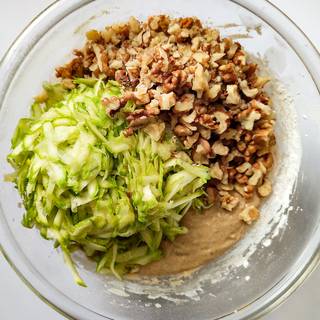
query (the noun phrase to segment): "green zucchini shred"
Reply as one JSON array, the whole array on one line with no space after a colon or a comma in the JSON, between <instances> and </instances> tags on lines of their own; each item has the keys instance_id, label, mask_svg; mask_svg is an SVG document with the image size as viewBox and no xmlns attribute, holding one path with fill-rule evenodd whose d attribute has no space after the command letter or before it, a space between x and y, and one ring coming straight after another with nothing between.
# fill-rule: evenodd
<instances>
[{"instance_id":1,"label":"green zucchini shred","mask_svg":"<svg viewBox=\"0 0 320 320\"><path fill-rule=\"evenodd\" d=\"M161 258L162 254L160 243L165 238L173 241L177 235L186 233L187 229L180 224L183 216L191 206L201 209L204 205L200 197L204 194L203 186L210 179L207 167L190 163L190 159L179 159L174 157L174 153L181 147L171 139L168 133L161 142L156 142L142 130L127 138L122 133L126 126L125 113L119 112L114 118L110 117L102 100L112 96L121 96L123 91L118 82L87 79L75 79L77 86L71 90L66 90L59 84L44 84L49 99L44 103L35 102L32 106L32 117L20 119L12 139L12 150L7 159L16 171L7 178L15 183L22 198L26 211L22 220L23 225L30 228L36 226L44 238L54 240L56 246L60 246L65 260L70 269L77 284L85 286L76 268L70 250L75 247L82 248L87 255L97 261L96 271L114 275L119 278L131 270ZM130 100L125 107L125 112L133 111L136 107Z\"/></svg>"}]
</instances>

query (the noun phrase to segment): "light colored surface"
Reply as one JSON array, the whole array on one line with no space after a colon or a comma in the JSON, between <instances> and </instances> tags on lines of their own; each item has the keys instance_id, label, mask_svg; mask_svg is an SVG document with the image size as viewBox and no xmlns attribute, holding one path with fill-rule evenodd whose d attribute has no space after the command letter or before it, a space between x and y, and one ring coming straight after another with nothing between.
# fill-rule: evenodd
<instances>
[{"instance_id":1,"label":"light colored surface","mask_svg":"<svg viewBox=\"0 0 320 320\"><path fill-rule=\"evenodd\" d=\"M63 318L49 307L39 300L20 280L11 269L4 259L0 258L0 320L35 319L62 320ZM51 2L50 0L30 0L26 1L14 0L9 1L0 1L0 24L2 28L0 34L0 55L1 57L7 48L16 36L30 20L34 16ZM281 319L286 320L315 319L315 315L319 309L320 297L318 288L320 281L320 269L311 276L311 277L284 305L270 315L264 318L264 320L272 320ZM318 0L309 0L303 3L298 0L273 0L272 2L277 5L282 9L300 26L316 45L320 49L320 40L317 29L312 26L317 25L318 15L320 7Z\"/></svg>"}]
</instances>

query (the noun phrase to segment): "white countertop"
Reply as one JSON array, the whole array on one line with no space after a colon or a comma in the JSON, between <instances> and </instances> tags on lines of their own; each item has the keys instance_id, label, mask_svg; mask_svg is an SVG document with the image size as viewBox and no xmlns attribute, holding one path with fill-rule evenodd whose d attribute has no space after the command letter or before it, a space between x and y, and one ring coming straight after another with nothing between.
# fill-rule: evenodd
<instances>
[{"instance_id":1,"label":"white countertop","mask_svg":"<svg viewBox=\"0 0 320 320\"><path fill-rule=\"evenodd\" d=\"M61 316L43 302L26 287L0 254L0 320L32 320L36 319L51 320L66 320ZM318 268L304 284L286 302L270 315L266 316L263 320L310 320L319 319L320 301L320 268ZM48 5L54 1L50 0L0 0L0 59L14 39L33 17ZM309 0L305 1L297 0L272 0L271 2L278 6L282 10L301 27L315 45L320 51L319 19L320 5L320 0Z\"/></svg>"}]
</instances>

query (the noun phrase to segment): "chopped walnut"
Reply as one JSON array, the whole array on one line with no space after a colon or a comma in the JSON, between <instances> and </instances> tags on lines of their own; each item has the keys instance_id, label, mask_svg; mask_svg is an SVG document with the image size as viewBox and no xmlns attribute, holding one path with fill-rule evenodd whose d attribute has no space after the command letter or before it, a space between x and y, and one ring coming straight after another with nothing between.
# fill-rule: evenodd
<instances>
[{"instance_id":1,"label":"chopped walnut","mask_svg":"<svg viewBox=\"0 0 320 320\"><path fill-rule=\"evenodd\" d=\"M198 130L202 138L207 139L205 140L209 140L211 137L211 130L207 128L201 127L203 126L198 126Z\"/></svg>"},{"instance_id":2,"label":"chopped walnut","mask_svg":"<svg viewBox=\"0 0 320 320\"><path fill-rule=\"evenodd\" d=\"M242 220L246 223L250 225L251 224L259 218L259 211L256 207L252 206L248 206L240 212L239 216L241 220Z\"/></svg>"},{"instance_id":3,"label":"chopped walnut","mask_svg":"<svg viewBox=\"0 0 320 320\"><path fill-rule=\"evenodd\" d=\"M198 132L197 132L190 136L187 136L183 143L184 143L185 147L188 149L192 148L194 144L198 141L199 137L200 136Z\"/></svg>"},{"instance_id":4,"label":"chopped walnut","mask_svg":"<svg viewBox=\"0 0 320 320\"><path fill-rule=\"evenodd\" d=\"M185 94L181 96L181 97L176 103L174 107L174 111L177 112L183 112L188 111L193 109L193 106L195 98L193 94Z\"/></svg>"},{"instance_id":5,"label":"chopped walnut","mask_svg":"<svg viewBox=\"0 0 320 320\"><path fill-rule=\"evenodd\" d=\"M225 53L213 53L211 54L210 63L213 68L218 67L218 64L215 62L221 59L225 56Z\"/></svg>"},{"instance_id":6,"label":"chopped walnut","mask_svg":"<svg viewBox=\"0 0 320 320\"><path fill-rule=\"evenodd\" d=\"M143 127L151 122L155 121L154 120L153 118L145 116L141 116L141 117L134 119L128 123L132 127L138 128Z\"/></svg>"},{"instance_id":7,"label":"chopped walnut","mask_svg":"<svg viewBox=\"0 0 320 320\"><path fill-rule=\"evenodd\" d=\"M195 74L193 82L192 89L193 90L197 92L197 97L200 99L204 91L206 91L208 88L209 75L207 71L204 71L204 69L202 65L198 63L196 67Z\"/></svg>"},{"instance_id":8,"label":"chopped walnut","mask_svg":"<svg viewBox=\"0 0 320 320\"><path fill-rule=\"evenodd\" d=\"M271 183L267 178L262 185L258 187L258 191L259 195L263 197L267 197L272 191L272 187Z\"/></svg>"},{"instance_id":9,"label":"chopped walnut","mask_svg":"<svg viewBox=\"0 0 320 320\"><path fill-rule=\"evenodd\" d=\"M253 194L254 187L250 186L237 183L235 185L235 191L237 191L243 198L248 199L252 198Z\"/></svg>"},{"instance_id":10,"label":"chopped walnut","mask_svg":"<svg viewBox=\"0 0 320 320\"><path fill-rule=\"evenodd\" d=\"M238 43L232 43L228 51L227 50L227 55L229 59L232 59L240 46L240 44Z\"/></svg>"},{"instance_id":11,"label":"chopped walnut","mask_svg":"<svg viewBox=\"0 0 320 320\"><path fill-rule=\"evenodd\" d=\"M218 188L219 190L226 191L230 191L234 190L234 185L230 183L223 183L219 185Z\"/></svg>"},{"instance_id":12,"label":"chopped walnut","mask_svg":"<svg viewBox=\"0 0 320 320\"><path fill-rule=\"evenodd\" d=\"M160 114L159 103L159 101L155 99L152 99L149 104L148 103L145 107L148 114L152 115L156 115Z\"/></svg>"},{"instance_id":13,"label":"chopped walnut","mask_svg":"<svg viewBox=\"0 0 320 320\"><path fill-rule=\"evenodd\" d=\"M175 105L176 101L175 95L174 92L169 92L171 93L165 94L165 93L160 95L159 101L160 109L163 110L169 110Z\"/></svg>"},{"instance_id":14,"label":"chopped walnut","mask_svg":"<svg viewBox=\"0 0 320 320\"><path fill-rule=\"evenodd\" d=\"M222 140L231 140L240 141L241 134L241 130L237 130L232 128L229 128L220 136Z\"/></svg>"},{"instance_id":15,"label":"chopped walnut","mask_svg":"<svg viewBox=\"0 0 320 320\"><path fill-rule=\"evenodd\" d=\"M109 98L105 98L102 100L102 104L106 106L106 110L109 114L113 114L112 113L120 108L120 98L114 96Z\"/></svg>"},{"instance_id":16,"label":"chopped walnut","mask_svg":"<svg viewBox=\"0 0 320 320\"><path fill-rule=\"evenodd\" d=\"M252 138L252 139L257 146L259 146L260 150L262 148L268 147L271 144L273 136L273 129L271 128L267 129L259 129L255 130L255 132ZM269 148L265 149L268 151Z\"/></svg>"},{"instance_id":17,"label":"chopped walnut","mask_svg":"<svg viewBox=\"0 0 320 320\"><path fill-rule=\"evenodd\" d=\"M95 43L93 43L92 46L92 48L97 60L97 64L99 68L100 71L103 72L108 68L107 65L107 58L102 46Z\"/></svg>"},{"instance_id":18,"label":"chopped walnut","mask_svg":"<svg viewBox=\"0 0 320 320\"><path fill-rule=\"evenodd\" d=\"M205 52L200 51L198 52L197 52L192 55L193 59L194 59L199 63L203 65L206 65L208 63L210 56Z\"/></svg>"},{"instance_id":19,"label":"chopped walnut","mask_svg":"<svg viewBox=\"0 0 320 320\"><path fill-rule=\"evenodd\" d=\"M75 86L74 82L70 79L63 79L61 83L62 83L62 86L66 89L71 89L75 88Z\"/></svg>"},{"instance_id":20,"label":"chopped walnut","mask_svg":"<svg viewBox=\"0 0 320 320\"><path fill-rule=\"evenodd\" d=\"M115 69L119 69L123 67L123 65L122 61L118 60L114 60L110 63L109 67Z\"/></svg>"},{"instance_id":21,"label":"chopped walnut","mask_svg":"<svg viewBox=\"0 0 320 320\"><path fill-rule=\"evenodd\" d=\"M211 177L214 179L222 180L223 176L223 172L220 167L218 162L215 162L214 164L210 166L209 172Z\"/></svg>"},{"instance_id":22,"label":"chopped walnut","mask_svg":"<svg viewBox=\"0 0 320 320\"><path fill-rule=\"evenodd\" d=\"M164 132L165 128L165 124L164 122L161 122L157 123L151 123L146 126L143 130L145 132L155 141L159 141L161 138Z\"/></svg>"},{"instance_id":23,"label":"chopped walnut","mask_svg":"<svg viewBox=\"0 0 320 320\"><path fill-rule=\"evenodd\" d=\"M218 96L221 91L221 84L214 84L210 85L208 90L207 91L207 97L211 100L215 100Z\"/></svg>"},{"instance_id":24,"label":"chopped walnut","mask_svg":"<svg viewBox=\"0 0 320 320\"><path fill-rule=\"evenodd\" d=\"M268 116L272 114L272 110L270 106L264 104L256 100L252 100L251 103L255 108L260 110L263 113Z\"/></svg>"},{"instance_id":25,"label":"chopped walnut","mask_svg":"<svg viewBox=\"0 0 320 320\"><path fill-rule=\"evenodd\" d=\"M243 163L236 168L236 170L240 173L244 173L253 166L248 162L245 162Z\"/></svg>"},{"instance_id":26,"label":"chopped walnut","mask_svg":"<svg viewBox=\"0 0 320 320\"><path fill-rule=\"evenodd\" d=\"M237 204L238 197L249 199L256 195L263 197L269 196L272 188L268 175L273 165L272 149L275 144L274 123L274 111L271 100L263 90L264 86L271 78L259 75L257 63L250 63L241 44L229 38L221 38L217 30L204 27L197 18L190 17L173 19L163 15L149 17L144 23L131 16L128 22L108 26L102 31L92 30L86 33L87 41L83 48L74 51L75 58L65 65L56 69L56 76L62 78L62 84L67 90L74 87L73 79L79 77L118 81L121 85L123 94L120 98L116 97L104 98L102 102L109 114L113 117L130 99L135 105L134 110L124 112L129 126L122 132L127 136L133 135L139 128L148 134L156 141L160 141L166 129L171 130L184 147L186 155L191 161L208 166L212 181L208 182L207 188L211 203L218 199L227 210L232 210ZM46 100L46 93L40 102Z\"/></svg>"},{"instance_id":27,"label":"chopped walnut","mask_svg":"<svg viewBox=\"0 0 320 320\"><path fill-rule=\"evenodd\" d=\"M242 101L241 100L238 90L238 86L236 85L227 85L227 96L226 100L225 100L227 104L238 104Z\"/></svg>"},{"instance_id":28,"label":"chopped walnut","mask_svg":"<svg viewBox=\"0 0 320 320\"><path fill-rule=\"evenodd\" d=\"M191 124L192 123L195 121L197 115L195 110L193 110L190 114L186 115L183 115L181 118L182 122L185 123ZM197 130L197 127L193 127L196 128L193 130Z\"/></svg>"},{"instance_id":29,"label":"chopped walnut","mask_svg":"<svg viewBox=\"0 0 320 320\"><path fill-rule=\"evenodd\" d=\"M211 151L210 144L205 140L201 138L198 141L198 142L193 154L193 158L194 162L201 164L209 164L209 156L211 155Z\"/></svg>"},{"instance_id":30,"label":"chopped walnut","mask_svg":"<svg viewBox=\"0 0 320 320\"><path fill-rule=\"evenodd\" d=\"M212 152L213 150L214 154L224 156L228 154L229 150L229 148L228 147L223 145L221 141L216 141L212 146Z\"/></svg>"},{"instance_id":31,"label":"chopped walnut","mask_svg":"<svg viewBox=\"0 0 320 320\"><path fill-rule=\"evenodd\" d=\"M184 117L184 116L181 117L179 121L190 130L193 131L197 131L197 126L195 126L189 122L185 121L184 118L185 118L186 116L188 121L189 120L190 120L192 116L193 118L193 114L191 114L188 116L187 115ZM190 116L190 119L189 117Z\"/></svg>"},{"instance_id":32,"label":"chopped walnut","mask_svg":"<svg viewBox=\"0 0 320 320\"><path fill-rule=\"evenodd\" d=\"M272 168L273 162L273 156L271 152L267 152L264 156L263 154L263 158L261 159L266 169L270 170Z\"/></svg>"},{"instance_id":33,"label":"chopped walnut","mask_svg":"<svg viewBox=\"0 0 320 320\"><path fill-rule=\"evenodd\" d=\"M180 32L181 29L179 24L177 23L173 23L175 24L170 25L167 31L169 35L170 34L178 34L176 33Z\"/></svg>"},{"instance_id":34,"label":"chopped walnut","mask_svg":"<svg viewBox=\"0 0 320 320\"><path fill-rule=\"evenodd\" d=\"M191 130L185 126L180 124L179 124L174 128L174 132L178 137L191 136L193 134L192 130Z\"/></svg>"},{"instance_id":35,"label":"chopped walnut","mask_svg":"<svg viewBox=\"0 0 320 320\"><path fill-rule=\"evenodd\" d=\"M255 168L254 166L253 171L253 175L249 178L248 183L249 185L256 186L259 182L260 180L263 176L263 171L259 168Z\"/></svg>"},{"instance_id":36,"label":"chopped walnut","mask_svg":"<svg viewBox=\"0 0 320 320\"><path fill-rule=\"evenodd\" d=\"M229 178L228 171L224 168L223 172L223 176L221 182L221 184L217 186L218 189L222 189L223 184L224 185L228 185L229 183Z\"/></svg>"},{"instance_id":37,"label":"chopped walnut","mask_svg":"<svg viewBox=\"0 0 320 320\"><path fill-rule=\"evenodd\" d=\"M146 85L141 84L137 89L134 93L134 97L138 105L139 104L146 104L150 102L150 98L148 92L147 93L148 89Z\"/></svg>"},{"instance_id":38,"label":"chopped walnut","mask_svg":"<svg viewBox=\"0 0 320 320\"><path fill-rule=\"evenodd\" d=\"M132 32L136 34L140 32L140 23L136 18L132 17L130 17L128 22L131 33Z\"/></svg>"},{"instance_id":39,"label":"chopped walnut","mask_svg":"<svg viewBox=\"0 0 320 320\"><path fill-rule=\"evenodd\" d=\"M230 194L229 192L221 191L219 192L220 198L221 207L226 210L231 211L239 204L239 198Z\"/></svg>"},{"instance_id":40,"label":"chopped walnut","mask_svg":"<svg viewBox=\"0 0 320 320\"><path fill-rule=\"evenodd\" d=\"M226 130L228 126L227 120L228 122L229 117L226 113L219 111L217 111L213 113L213 115L216 120L217 126L215 130L214 130L217 134L221 134L226 131Z\"/></svg>"},{"instance_id":41,"label":"chopped walnut","mask_svg":"<svg viewBox=\"0 0 320 320\"><path fill-rule=\"evenodd\" d=\"M222 80L226 83L236 83L237 81L237 75L235 69L235 65L234 67L233 63L228 63L228 64L220 66L219 69Z\"/></svg>"},{"instance_id":42,"label":"chopped walnut","mask_svg":"<svg viewBox=\"0 0 320 320\"><path fill-rule=\"evenodd\" d=\"M242 174L238 173L240 174L236 174L235 178L238 183L241 184L247 184L248 182L248 176L244 175L246 174Z\"/></svg>"},{"instance_id":43,"label":"chopped walnut","mask_svg":"<svg viewBox=\"0 0 320 320\"><path fill-rule=\"evenodd\" d=\"M221 111L217 111L212 114L205 114L201 115L198 119L199 124L200 124L204 127L212 130L216 133L218 134L222 134L227 129L228 125L229 116L225 113Z\"/></svg>"},{"instance_id":44,"label":"chopped walnut","mask_svg":"<svg viewBox=\"0 0 320 320\"><path fill-rule=\"evenodd\" d=\"M258 76L255 81L254 83L254 87L259 89L262 88L271 80L270 77L266 77Z\"/></svg>"},{"instance_id":45,"label":"chopped walnut","mask_svg":"<svg viewBox=\"0 0 320 320\"><path fill-rule=\"evenodd\" d=\"M94 41L98 41L100 38L101 37L99 32L96 30L91 30L87 32L86 35L87 39L96 42Z\"/></svg>"},{"instance_id":46,"label":"chopped walnut","mask_svg":"<svg viewBox=\"0 0 320 320\"><path fill-rule=\"evenodd\" d=\"M146 111L143 109L138 109L131 113L127 118L130 127L134 127L136 128L145 126L150 123L153 122L155 122L155 117L153 116L148 115Z\"/></svg>"},{"instance_id":47,"label":"chopped walnut","mask_svg":"<svg viewBox=\"0 0 320 320\"><path fill-rule=\"evenodd\" d=\"M239 84L241 89L245 96L246 95L248 97L252 98L256 96L258 94L259 90L256 88L252 88L251 90L248 86L248 84L247 80L243 80L242 82L241 80Z\"/></svg>"},{"instance_id":48,"label":"chopped walnut","mask_svg":"<svg viewBox=\"0 0 320 320\"><path fill-rule=\"evenodd\" d=\"M258 112L254 110L253 110L248 113L246 117L243 117L240 121L243 128L249 131L252 131L254 126L255 121L259 120L261 118L261 114Z\"/></svg>"}]
</instances>

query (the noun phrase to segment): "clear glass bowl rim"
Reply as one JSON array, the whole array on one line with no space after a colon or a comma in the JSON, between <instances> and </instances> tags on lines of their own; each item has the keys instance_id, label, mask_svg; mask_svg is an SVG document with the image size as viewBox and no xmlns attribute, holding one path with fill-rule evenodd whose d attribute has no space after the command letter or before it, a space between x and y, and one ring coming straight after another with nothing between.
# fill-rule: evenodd
<instances>
[{"instance_id":1,"label":"clear glass bowl rim","mask_svg":"<svg viewBox=\"0 0 320 320\"><path fill-rule=\"evenodd\" d=\"M0 77L5 80L0 83L0 111L2 106L6 92L16 71L26 55L46 31L72 12L95 0L56 0L33 19L18 36L4 55L0 63ZM273 4L267 0L254 1L246 0L228 0L250 11L268 24L282 36L299 57L311 76L320 95L320 53L304 32L282 11ZM237 318L232 315L225 315L227 319L258 319L278 306L296 290L320 263L320 241L309 246L306 251L307 259L295 270L291 270L272 288L263 295L237 311ZM43 283L43 279L38 278L23 264L23 260L14 249L14 245L0 231L0 250L4 257L23 282L43 301L66 318L76 320L77 318L58 305L59 297L49 285ZM0 206L0 229L4 227L5 220L2 216ZM260 14L262 5L267 8L268 13ZM84 309L84 313L91 311Z\"/></svg>"}]
</instances>

